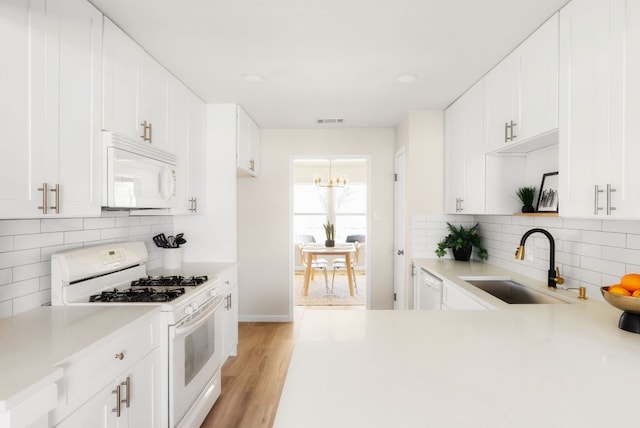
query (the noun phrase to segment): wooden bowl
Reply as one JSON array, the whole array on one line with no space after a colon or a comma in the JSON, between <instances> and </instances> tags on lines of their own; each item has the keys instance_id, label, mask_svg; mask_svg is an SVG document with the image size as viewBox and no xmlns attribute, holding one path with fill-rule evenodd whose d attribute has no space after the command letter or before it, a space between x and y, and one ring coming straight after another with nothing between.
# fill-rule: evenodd
<instances>
[{"instance_id":1,"label":"wooden bowl","mask_svg":"<svg viewBox=\"0 0 640 428\"><path fill-rule=\"evenodd\" d=\"M604 298L607 302L613 306L626 312L632 313L640 315L640 298L615 294L608 291L609 287L605 286L600 288L602 294Z\"/></svg>"}]
</instances>

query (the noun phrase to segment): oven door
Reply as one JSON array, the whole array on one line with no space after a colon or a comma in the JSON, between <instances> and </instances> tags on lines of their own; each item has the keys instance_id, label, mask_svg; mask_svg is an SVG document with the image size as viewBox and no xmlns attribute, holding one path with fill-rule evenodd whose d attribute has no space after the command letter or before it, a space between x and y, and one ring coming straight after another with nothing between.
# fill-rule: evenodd
<instances>
[{"instance_id":1,"label":"oven door","mask_svg":"<svg viewBox=\"0 0 640 428\"><path fill-rule=\"evenodd\" d=\"M171 426L177 426L190 410L197 411L199 397L222 364L223 342L223 314L222 297L217 297L189 318L169 328L170 346L169 360L170 384Z\"/></svg>"}]
</instances>

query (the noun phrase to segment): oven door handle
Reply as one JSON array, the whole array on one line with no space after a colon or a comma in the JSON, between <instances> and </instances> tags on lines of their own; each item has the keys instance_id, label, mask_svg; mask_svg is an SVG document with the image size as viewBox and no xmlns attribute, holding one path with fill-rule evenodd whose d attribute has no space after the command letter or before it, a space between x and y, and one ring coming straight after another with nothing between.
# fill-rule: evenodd
<instances>
[{"instance_id":1,"label":"oven door handle","mask_svg":"<svg viewBox=\"0 0 640 428\"><path fill-rule=\"evenodd\" d=\"M217 297L209 306L211 307L205 311L201 312L197 317L192 319L187 322L178 325L175 330L175 336L180 336L187 335L194 331L207 321L210 315L212 314L221 307L222 297Z\"/></svg>"}]
</instances>

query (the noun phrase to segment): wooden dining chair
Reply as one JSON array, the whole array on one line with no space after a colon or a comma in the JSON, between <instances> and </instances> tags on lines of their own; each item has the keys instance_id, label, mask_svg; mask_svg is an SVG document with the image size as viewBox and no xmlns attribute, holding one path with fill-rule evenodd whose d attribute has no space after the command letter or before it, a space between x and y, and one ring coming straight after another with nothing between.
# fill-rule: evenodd
<instances>
[{"instance_id":1,"label":"wooden dining chair","mask_svg":"<svg viewBox=\"0 0 640 428\"><path fill-rule=\"evenodd\" d=\"M325 282L325 287L328 293L329 289L328 285L327 264L327 259L317 258L314 257L312 260L311 269L311 275L310 279L313 280L316 269L320 269L324 272ZM306 271L307 265L307 258L303 251L304 246L299 244L297 246L302 264Z\"/></svg>"},{"instance_id":2,"label":"wooden dining chair","mask_svg":"<svg viewBox=\"0 0 640 428\"><path fill-rule=\"evenodd\" d=\"M356 293L359 294L356 278L355 267L357 266L359 257L360 245L361 244L357 241L354 242L355 250L351 258L351 270ZM341 257L334 260L332 264L333 271L331 287L331 293L333 293L333 290L335 278L335 274L337 269L346 269L346 259Z\"/></svg>"}]
</instances>

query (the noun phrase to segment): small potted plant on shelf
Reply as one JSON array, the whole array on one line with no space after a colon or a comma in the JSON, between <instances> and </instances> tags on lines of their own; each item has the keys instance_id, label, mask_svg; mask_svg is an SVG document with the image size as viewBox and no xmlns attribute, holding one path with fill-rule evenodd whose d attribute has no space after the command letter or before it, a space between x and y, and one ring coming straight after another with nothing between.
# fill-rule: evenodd
<instances>
[{"instance_id":1,"label":"small potted plant on shelf","mask_svg":"<svg viewBox=\"0 0 640 428\"><path fill-rule=\"evenodd\" d=\"M323 224L326 236L325 246L328 247L334 247L335 245L335 232L334 225L329 221L325 224Z\"/></svg>"},{"instance_id":2,"label":"small potted plant on shelf","mask_svg":"<svg viewBox=\"0 0 640 428\"><path fill-rule=\"evenodd\" d=\"M516 195L519 201L523 204L522 209L522 213L532 213L536 211L533 205L534 198L536 191L536 187L521 187L516 190Z\"/></svg>"},{"instance_id":3,"label":"small potted plant on shelf","mask_svg":"<svg viewBox=\"0 0 640 428\"><path fill-rule=\"evenodd\" d=\"M481 239L477 231L478 223L466 230L462 225L457 227L447 222L448 229L450 233L442 240L438 244L437 250L435 251L438 257L443 257L446 253L446 249L451 249L455 260L464 261L468 261L471 256L473 247L476 247L478 257L482 260L487 260L488 256L487 251L481 245Z\"/></svg>"}]
</instances>

